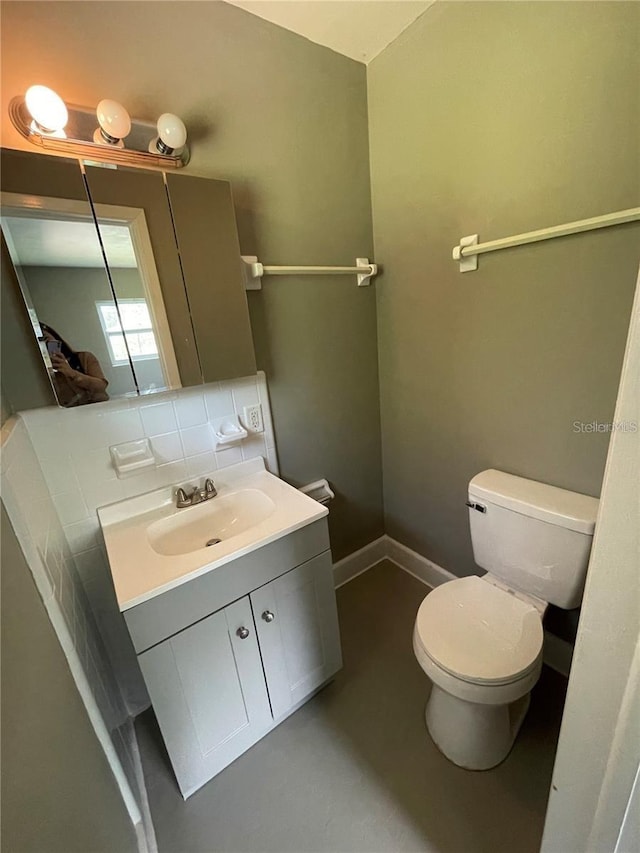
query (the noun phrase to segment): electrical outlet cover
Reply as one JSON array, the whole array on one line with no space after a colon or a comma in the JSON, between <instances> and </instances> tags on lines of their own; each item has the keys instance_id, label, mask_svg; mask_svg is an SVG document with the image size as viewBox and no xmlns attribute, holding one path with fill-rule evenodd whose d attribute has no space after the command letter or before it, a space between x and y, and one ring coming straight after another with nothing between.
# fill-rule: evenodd
<instances>
[{"instance_id":1,"label":"electrical outlet cover","mask_svg":"<svg viewBox=\"0 0 640 853\"><path fill-rule=\"evenodd\" d=\"M260 404L249 406L245 406L243 411L244 413L244 426L250 431L254 433L260 433L264 431L264 426L263 422L262 409Z\"/></svg>"}]
</instances>

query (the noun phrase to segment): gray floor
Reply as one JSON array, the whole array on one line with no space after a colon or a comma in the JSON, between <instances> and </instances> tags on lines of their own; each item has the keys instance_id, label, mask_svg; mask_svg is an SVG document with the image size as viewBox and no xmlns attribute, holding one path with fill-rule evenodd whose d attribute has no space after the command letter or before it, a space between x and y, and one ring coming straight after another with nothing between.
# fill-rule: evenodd
<instances>
[{"instance_id":1,"label":"gray floor","mask_svg":"<svg viewBox=\"0 0 640 853\"><path fill-rule=\"evenodd\" d=\"M151 712L139 718L137 726L160 853L209 853L333 851L437 851L441 853L530 853L538 852L566 684L563 678L545 669L533 694L532 705L514 749L505 762L494 770L475 774L453 766L435 749L426 732L423 714L430 684L415 660L410 643L413 621L426 587L386 561L337 591L345 667L332 684L184 803L179 795Z\"/></svg>"}]
</instances>

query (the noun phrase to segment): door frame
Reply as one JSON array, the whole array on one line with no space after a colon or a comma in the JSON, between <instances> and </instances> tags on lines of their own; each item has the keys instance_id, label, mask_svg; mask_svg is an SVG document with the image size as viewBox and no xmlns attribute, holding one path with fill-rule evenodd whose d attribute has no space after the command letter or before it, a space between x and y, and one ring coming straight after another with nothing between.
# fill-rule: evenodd
<instances>
[{"instance_id":1,"label":"door frame","mask_svg":"<svg viewBox=\"0 0 640 853\"><path fill-rule=\"evenodd\" d=\"M554 769L541 853L612 853L628 853L627 839L640 833L632 805L637 793L638 769L640 765L640 735L637 722L640 715L640 499L640 287L639 271L620 383L582 609Z\"/></svg>"}]
</instances>

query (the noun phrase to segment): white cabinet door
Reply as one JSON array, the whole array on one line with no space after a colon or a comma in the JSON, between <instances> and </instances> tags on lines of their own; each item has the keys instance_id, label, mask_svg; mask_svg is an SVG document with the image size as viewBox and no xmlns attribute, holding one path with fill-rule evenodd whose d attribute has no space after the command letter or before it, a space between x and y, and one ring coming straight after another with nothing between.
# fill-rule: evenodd
<instances>
[{"instance_id":1,"label":"white cabinet door","mask_svg":"<svg viewBox=\"0 0 640 853\"><path fill-rule=\"evenodd\" d=\"M274 720L277 720L340 669L342 662L331 557L330 552L325 552L250 594Z\"/></svg>"},{"instance_id":2,"label":"white cabinet door","mask_svg":"<svg viewBox=\"0 0 640 853\"><path fill-rule=\"evenodd\" d=\"M273 724L249 599L245 597L195 624L140 655L138 659L180 788L185 798L216 774L259 739Z\"/></svg>"}]
</instances>

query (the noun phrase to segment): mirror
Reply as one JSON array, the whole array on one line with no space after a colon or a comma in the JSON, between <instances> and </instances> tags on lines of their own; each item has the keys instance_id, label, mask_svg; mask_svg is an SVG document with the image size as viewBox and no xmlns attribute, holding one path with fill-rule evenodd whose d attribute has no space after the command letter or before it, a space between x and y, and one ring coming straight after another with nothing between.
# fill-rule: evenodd
<instances>
[{"instance_id":1,"label":"mirror","mask_svg":"<svg viewBox=\"0 0 640 853\"><path fill-rule=\"evenodd\" d=\"M143 210L131 208L114 208L107 205L94 205L100 240L109 272L114 299L105 301L91 300L99 319L110 362L114 370L132 364L138 393L145 394L180 387L181 383L145 217Z\"/></svg>"},{"instance_id":2,"label":"mirror","mask_svg":"<svg viewBox=\"0 0 640 853\"><path fill-rule=\"evenodd\" d=\"M2 164L3 301L15 305L4 298L12 283L22 296L29 319L24 325L34 337L31 341L20 340L13 330L13 346L8 351L4 340L7 322L3 315L3 389L15 408L16 384L20 400L31 400L27 376L33 373L33 360L39 361L41 370L50 381L48 399L68 408L108 400L112 393L136 393L135 375L129 362L122 365L118 376L109 370L102 344L86 310L84 293L94 293L96 300L113 301L113 295L90 205L77 163L67 160L48 162L48 158L17 153L7 158L3 151ZM4 272L7 259L12 263L12 282ZM36 404L42 404L40 393L33 388Z\"/></svg>"},{"instance_id":3,"label":"mirror","mask_svg":"<svg viewBox=\"0 0 640 853\"><path fill-rule=\"evenodd\" d=\"M191 177L176 181L158 172L86 165L83 171L75 160L2 150L2 204L3 268L10 258L12 282L3 282L3 293L12 286L21 294L27 319L21 324L32 331L34 346L20 337L18 352L3 346L3 385L14 386L5 392L16 410L42 405L42 390L25 388L10 379L11 362L35 357L48 376L58 405L71 407L240 376L256 371L246 297L240 271L240 254L230 187L227 182ZM15 327L9 337L19 337Z\"/></svg>"},{"instance_id":4,"label":"mirror","mask_svg":"<svg viewBox=\"0 0 640 853\"><path fill-rule=\"evenodd\" d=\"M133 239L138 248L138 255L144 259L139 265L147 271L146 279L155 281L157 288L150 288L162 296L157 301L152 299L152 311L157 317L161 314L170 331L169 339L172 343L173 359L179 378L179 384L185 386L201 384L204 380L195 339L192 317L166 189L162 173L120 168L110 169L93 166L85 166L85 180L101 235L105 233L109 215L120 215L120 221L135 222ZM108 238L103 236L107 261L111 267L113 248ZM212 264L207 246L197 248Z\"/></svg>"},{"instance_id":5,"label":"mirror","mask_svg":"<svg viewBox=\"0 0 640 853\"><path fill-rule=\"evenodd\" d=\"M8 249L59 406L70 407L105 401L111 397L143 394L181 386L143 211L112 209L100 205L97 234L93 216L85 203L2 194L2 225Z\"/></svg>"},{"instance_id":6,"label":"mirror","mask_svg":"<svg viewBox=\"0 0 640 853\"><path fill-rule=\"evenodd\" d=\"M165 338L160 332L167 327L152 255L147 255L147 263L143 263L136 249L129 226L125 224L107 223L100 218L99 228L115 299L103 301L92 300L99 318L111 365L115 371L132 363L138 392L142 394L181 386L168 330ZM163 316L160 324L157 318L158 314Z\"/></svg>"}]
</instances>

